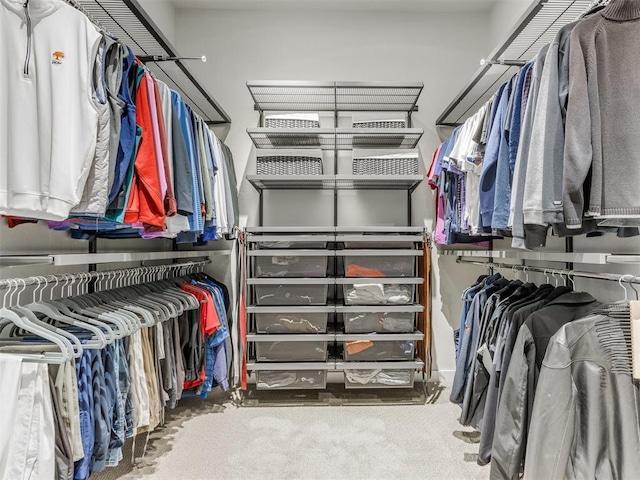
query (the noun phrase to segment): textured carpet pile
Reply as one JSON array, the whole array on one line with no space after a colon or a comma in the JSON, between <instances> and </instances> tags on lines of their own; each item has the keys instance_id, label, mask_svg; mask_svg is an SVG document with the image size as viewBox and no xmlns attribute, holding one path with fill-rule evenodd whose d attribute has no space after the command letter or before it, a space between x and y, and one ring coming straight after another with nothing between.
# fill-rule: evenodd
<instances>
[{"instance_id":1,"label":"textured carpet pile","mask_svg":"<svg viewBox=\"0 0 640 480\"><path fill-rule=\"evenodd\" d=\"M184 401L178 409L168 413L166 426L152 433L145 450L145 434L136 437L135 458L132 462L133 443L129 440L125 446L125 460L117 467L92 476L90 480L209 480L311 480L315 479L382 480L420 479L447 480L481 480L489 478L489 468L476 465L477 435L458 425L459 407L448 403L448 390L435 390L426 405L368 406L315 406L239 408L220 396L208 400L192 399Z\"/></svg>"}]
</instances>

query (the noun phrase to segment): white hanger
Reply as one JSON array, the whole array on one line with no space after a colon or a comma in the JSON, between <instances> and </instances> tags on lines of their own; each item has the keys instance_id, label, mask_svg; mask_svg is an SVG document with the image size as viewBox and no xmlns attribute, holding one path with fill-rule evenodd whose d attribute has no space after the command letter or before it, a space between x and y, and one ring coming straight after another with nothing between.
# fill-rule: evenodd
<instances>
[{"instance_id":1,"label":"white hanger","mask_svg":"<svg viewBox=\"0 0 640 480\"><path fill-rule=\"evenodd\" d=\"M14 289L10 279L10 286L3 298L2 308L0 308L0 318L9 321L19 328L34 334L45 340L48 340L59 348L61 352L44 352L41 354L36 354L18 353L27 361L39 363L49 363L62 364L67 362L72 359L74 354L72 344L65 338L57 335L45 329L26 321L14 311L8 309L7 305L12 303L13 295L18 286L17 281ZM7 343L5 339L0 339L0 343ZM11 295L7 304L7 297L10 291ZM16 344L11 341L10 344Z\"/></svg>"},{"instance_id":2,"label":"white hanger","mask_svg":"<svg viewBox=\"0 0 640 480\"><path fill-rule=\"evenodd\" d=\"M33 277L38 283L33 292L32 303L26 305L23 307L35 313L40 313L55 321L83 329L88 331L93 334L92 338L83 342L84 347L89 348L96 348L101 349L105 347L108 343L106 338L102 331L97 327L88 323L75 319L64 314L55 307L55 305L45 303L40 301L36 303L36 294L40 287L43 277ZM75 283L75 278L71 280Z\"/></svg>"}]
</instances>

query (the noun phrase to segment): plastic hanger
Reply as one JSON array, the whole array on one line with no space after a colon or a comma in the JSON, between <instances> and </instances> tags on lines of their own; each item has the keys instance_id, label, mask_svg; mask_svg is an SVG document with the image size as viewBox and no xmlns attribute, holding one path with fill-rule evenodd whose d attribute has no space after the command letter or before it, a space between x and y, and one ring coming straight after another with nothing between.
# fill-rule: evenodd
<instances>
[{"instance_id":1,"label":"plastic hanger","mask_svg":"<svg viewBox=\"0 0 640 480\"><path fill-rule=\"evenodd\" d=\"M98 327L65 315L61 312L53 305L40 302L36 302L36 294L40 289L42 277L34 277L38 283L33 292L32 303L23 306L34 313L40 313L57 322L61 323L89 331L93 334L92 338L83 342L84 348L93 348L102 349L108 344L106 337Z\"/></svg>"},{"instance_id":2,"label":"plastic hanger","mask_svg":"<svg viewBox=\"0 0 640 480\"><path fill-rule=\"evenodd\" d=\"M74 354L72 344L65 338L57 335L45 329L24 320L24 318L14 311L8 309L6 306L11 304L13 299L13 295L18 288L19 284L12 285L10 280L10 287L3 297L3 303L0 309L0 319L10 322L17 327L23 330L31 333L58 346L61 352L44 352L40 354L19 353L19 355L29 361L40 363L47 363L62 364L67 362L73 358ZM10 344L15 345L16 341L8 341L5 339L0 339L0 344ZM7 296L11 291L11 296L7 304ZM35 343L31 345L39 345Z\"/></svg>"}]
</instances>

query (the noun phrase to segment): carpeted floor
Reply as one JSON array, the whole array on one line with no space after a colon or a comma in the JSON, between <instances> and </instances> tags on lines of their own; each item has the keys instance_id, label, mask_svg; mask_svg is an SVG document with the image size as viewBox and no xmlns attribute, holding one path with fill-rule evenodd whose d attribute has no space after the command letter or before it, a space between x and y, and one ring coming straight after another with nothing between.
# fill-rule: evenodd
<instances>
[{"instance_id":1,"label":"carpeted floor","mask_svg":"<svg viewBox=\"0 0 640 480\"><path fill-rule=\"evenodd\" d=\"M305 480L320 479L377 480L423 479L430 480L480 480L489 478L489 468L476 465L477 437L469 429L461 428L456 419L460 408L448 402L448 390L440 388L432 389L426 405L371 406L316 406L239 408L223 397L215 397L207 400L191 399L183 401L179 408L168 414L166 427L151 434L144 458L136 460L136 467L131 463L132 443L125 444L125 459L120 466L92 476L90 480L203 480L208 479ZM141 455L146 438L142 435L136 439L136 454Z\"/></svg>"}]
</instances>

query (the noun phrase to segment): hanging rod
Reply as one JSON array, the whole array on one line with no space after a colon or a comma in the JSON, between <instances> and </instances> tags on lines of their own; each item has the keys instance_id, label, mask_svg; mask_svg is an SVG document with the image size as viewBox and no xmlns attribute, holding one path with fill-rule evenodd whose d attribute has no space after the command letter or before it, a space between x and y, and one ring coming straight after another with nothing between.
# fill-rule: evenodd
<instances>
[{"instance_id":1,"label":"hanging rod","mask_svg":"<svg viewBox=\"0 0 640 480\"><path fill-rule=\"evenodd\" d=\"M208 58L204 55L197 57L189 57L169 56L152 55L148 56L140 56L136 57L143 63L150 62L159 62L170 61L191 60L197 60L201 61L206 64Z\"/></svg>"},{"instance_id":2,"label":"hanging rod","mask_svg":"<svg viewBox=\"0 0 640 480\"><path fill-rule=\"evenodd\" d=\"M172 264L168 264L152 266L146 266L91 272L82 272L41 276L35 276L23 278L13 278L0 280L0 289L40 285L66 283L78 281L98 280L109 279L128 280L143 279L154 274L160 274L160 276L177 271L200 267L210 263L210 260L201 260ZM132 282L125 286L133 284Z\"/></svg>"},{"instance_id":3,"label":"hanging rod","mask_svg":"<svg viewBox=\"0 0 640 480\"><path fill-rule=\"evenodd\" d=\"M601 273L577 271L572 270L551 268L535 267L527 265L517 264L509 264L468 260L458 257L456 263L462 263L482 266L488 268L511 270L517 270L526 272L530 272L566 275L573 277L585 278L610 281L640 284L640 277L627 274L619 274Z\"/></svg>"},{"instance_id":4,"label":"hanging rod","mask_svg":"<svg viewBox=\"0 0 640 480\"><path fill-rule=\"evenodd\" d=\"M528 62L521 60L502 60L500 59L496 60L492 60L480 59L480 66L491 65L516 66L520 67L524 66Z\"/></svg>"}]
</instances>

